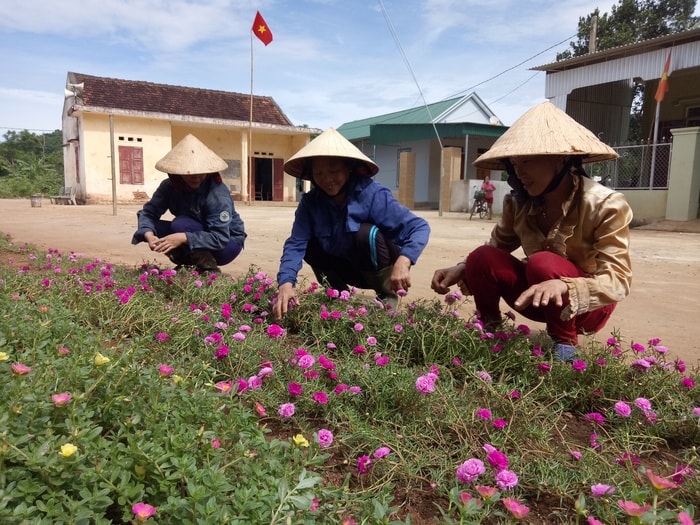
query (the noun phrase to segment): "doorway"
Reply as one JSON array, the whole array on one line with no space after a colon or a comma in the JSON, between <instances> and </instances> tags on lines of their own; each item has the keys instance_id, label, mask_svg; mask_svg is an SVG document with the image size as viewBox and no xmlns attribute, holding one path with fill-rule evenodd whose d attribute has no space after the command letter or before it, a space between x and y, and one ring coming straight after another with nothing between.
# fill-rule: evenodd
<instances>
[{"instance_id":1,"label":"doorway","mask_svg":"<svg viewBox=\"0 0 700 525\"><path fill-rule=\"evenodd\" d=\"M254 159L254 179L255 201L273 201L273 161L269 158L257 158Z\"/></svg>"}]
</instances>

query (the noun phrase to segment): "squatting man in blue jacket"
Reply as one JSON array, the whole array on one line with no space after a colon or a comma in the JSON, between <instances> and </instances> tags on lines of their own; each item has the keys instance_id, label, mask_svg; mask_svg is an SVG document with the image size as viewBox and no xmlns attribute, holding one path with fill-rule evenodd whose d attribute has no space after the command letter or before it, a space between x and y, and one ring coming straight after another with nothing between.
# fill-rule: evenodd
<instances>
[{"instance_id":1,"label":"squatting man in blue jacket","mask_svg":"<svg viewBox=\"0 0 700 525\"><path fill-rule=\"evenodd\" d=\"M377 165L333 128L329 128L292 156L284 165L285 172L295 177L313 181L313 188L303 195L296 211L291 234L284 244L277 281L279 286L277 299L274 305L274 314L278 319L297 301L295 287L303 261L310 265L318 281L340 291L352 286L362 289L372 289L388 307L396 308L398 301L397 290L407 290L411 286L410 267L415 264L429 240L430 228L427 222L414 214L395 199L390 190L372 179L379 169Z\"/></svg>"},{"instance_id":2,"label":"squatting man in blue jacket","mask_svg":"<svg viewBox=\"0 0 700 525\"><path fill-rule=\"evenodd\" d=\"M165 254L177 267L191 266L202 272L220 272L219 266L232 262L242 252L246 235L243 222L236 210L227 185L223 183L219 172L227 169L227 163L193 135L189 134L156 164L155 168L168 174L168 178L163 180L150 199L137 214L139 226L132 239L132 244L146 242L153 252ZM160 219L167 210L174 216L172 221Z\"/></svg>"}]
</instances>

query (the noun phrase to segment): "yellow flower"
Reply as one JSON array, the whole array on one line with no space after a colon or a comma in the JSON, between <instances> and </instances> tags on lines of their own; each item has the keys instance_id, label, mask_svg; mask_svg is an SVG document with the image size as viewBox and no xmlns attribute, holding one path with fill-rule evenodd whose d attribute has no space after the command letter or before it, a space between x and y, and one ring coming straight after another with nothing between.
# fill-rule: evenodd
<instances>
[{"instance_id":1,"label":"yellow flower","mask_svg":"<svg viewBox=\"0 0 700 525\"><path fill-rule=\"evenodd\" d=\"M67 458L71 456L77 451L77 447L74 445L70 443L65 443L67 444L62 445L60 449L60 455Z\"/></svg>"},{"instance_id":2,"label":"yellow flower","mask_svg":"<svg viewBox=\"0 0 700 525\"><path fill-rule=\"evenodd\" d=\"M0 352L0 361L4 361L8 359L10 358L6 352Z\"/></svg>"},{"instance_id":3,"label":"yellow flower","mask_svg":"<svg viewBox=\"0 0 700 525\"><path fill-rule=\"evenodd\" d=\"M179 375L175 374L172 377L173 383L177 385L181 384L183 382L183 378Z\"/></svg>"},{"instance_id":4,"label":"yellow flower","mask_svg":"<svg viewBox=\"0 0 700 525\"><path fill-rule=\"evenodd\" d=\"M293 441L297 446L306 448L309 447L309 443L307 439L301 434L298 434L293 437Z\"/></svg>"},{"instance_id":5,"label":"yellow flower","mask_svg":"<svg viewBox=\"0 0 700 525\"><path fill-rule=\"evenodd\" d=\"M106 357L99 352L97 352L94 359L94 364L99 367L104 365L110 362L110 358Z\"/></svg>"}]
</instances>

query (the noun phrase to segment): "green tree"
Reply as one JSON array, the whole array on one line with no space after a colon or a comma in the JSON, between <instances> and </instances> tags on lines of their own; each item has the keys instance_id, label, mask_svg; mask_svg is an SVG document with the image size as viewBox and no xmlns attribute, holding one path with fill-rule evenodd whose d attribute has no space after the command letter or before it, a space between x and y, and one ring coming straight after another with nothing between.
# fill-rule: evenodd
<instances>
[{"instance_id":1,"label":"green tree","mask_svg":"<svg viewBox=\"0 0 700 525\"><path fill-rule=\"evenodd\" d=\"M0 144L0 197L25 197L34 193L55 194L63 184L63 167L62 136L60 129L48 134L37 135L26 130L18 131L9 131L3 136L3 140Z\"/></svg>"}]
</instances>

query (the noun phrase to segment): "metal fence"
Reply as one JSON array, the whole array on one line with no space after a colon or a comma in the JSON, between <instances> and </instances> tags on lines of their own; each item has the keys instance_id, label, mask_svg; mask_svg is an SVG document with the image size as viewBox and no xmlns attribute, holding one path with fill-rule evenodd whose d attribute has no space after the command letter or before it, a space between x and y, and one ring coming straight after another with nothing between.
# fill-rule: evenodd
<instances>
[{"instance_id":1,"label":"metal fence","mask_svg":"<svg viewBox=\"0 0 700 525\"><path fill-rule=\"evenodd\" d=\"M646 189L667 189L670 166L672 143L663 143L614 147L620 156L615 160L593 163L586 167L588 174L605 185L617 189L633 188Z\"/></svg>"}]
</instances>

